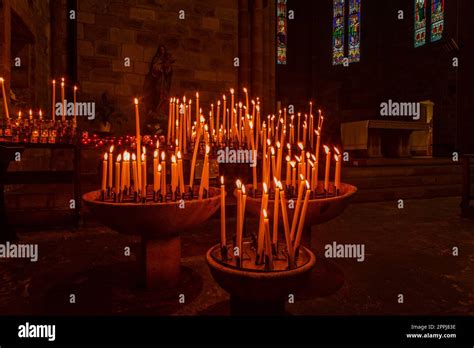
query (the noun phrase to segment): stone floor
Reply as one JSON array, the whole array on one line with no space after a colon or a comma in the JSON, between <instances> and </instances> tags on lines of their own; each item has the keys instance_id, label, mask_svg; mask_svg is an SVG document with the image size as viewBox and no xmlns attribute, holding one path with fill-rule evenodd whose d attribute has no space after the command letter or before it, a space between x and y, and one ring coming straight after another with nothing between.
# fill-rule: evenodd
<instances>
[{"instance_id":1,"label":"stone floor","mask_svg":"<svg viewBox=\"0 0 474 348\"><path fill-rule=\"evenodd\" d=\"M360 315L371 314L446 315L451 314L474 315L474 221L459 218L459 197L404 201L404 209L398 209L396 202L352 204L340 217L312 229L312 249L317 252L318 262L310 284L295 299L295 303L285 305L290 314L305 315ZM87 218L84 228L78 231L55 230L20 233L21 243L39 243L40 259L35 263L0 258L0 314L66 314L85 315L132 314L155 315L225 315L229 313L228 295L213 281L204 259L205 252L212 245L218 242L219 220L213 219L183 236L182 280L177 291L163 292L145 291L138 286L138 268L136 263L139 238L117 234ZM355 259L325 259L324 245L336 243L365 244L365 261L359 262ZM123 250L127 246L131 248L131 256L125 256ZM69 304L70 294L76 295L76 304ZM185 304L179 304L178 295L185 294ZM459 255L453 256L453 247L458 247ZM398 302L399 294L403 294L403 303Z\"/></svg>"}]
</instances>

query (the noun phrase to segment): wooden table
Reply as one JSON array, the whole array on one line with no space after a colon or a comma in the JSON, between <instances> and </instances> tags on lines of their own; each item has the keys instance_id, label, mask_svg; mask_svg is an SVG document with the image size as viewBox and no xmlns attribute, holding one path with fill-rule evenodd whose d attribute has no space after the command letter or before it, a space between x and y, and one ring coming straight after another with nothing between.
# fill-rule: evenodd
<instances>
[{"instance_id":1,"label":"wooden table","mask_svg":"<svg viewBox=\"0 0 474 348\"><path fill-rule=\"evenodd\" d=\"M77 226L80 221L81 202L80 177L80 144L45 144L23 143L6 143L4 142L0 144L0 219L4 224L5 228L0 228L0 241L13 240L16 238L15 234L8 223L7 218L4 193L4 186L8 184L40 184L63 183L69 183L74 185L74 193L75 207L74 211L75 217L75 225ZM49 149L53 150L62 149L70 149L73 153L73 170L61 171L8 171L9 162L15 161L16 153L21 153L26 149Z\"/></svg>"},{"instance_id":2,"label":"wooden table","mask_svg":"<svg viewBox=\"0 0 474 348\"><path fill-rule=\"evenodd\" d=\"M367 120L363 121L341 123L341 136L344 150L361 150L364 156L373 157L411 157L409 140L412 132L417 131L429 131L430 126L425 123L405 121L385 120Z\"/></svg>"}]
</instances>

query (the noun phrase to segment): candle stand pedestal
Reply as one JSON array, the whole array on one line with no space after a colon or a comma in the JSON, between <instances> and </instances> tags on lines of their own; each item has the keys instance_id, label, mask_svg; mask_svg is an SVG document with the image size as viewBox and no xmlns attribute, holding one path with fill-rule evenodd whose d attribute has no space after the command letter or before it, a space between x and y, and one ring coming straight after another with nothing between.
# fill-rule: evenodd
<instances>
[{"instance_id":1,"label":"candle stand pedestal","mask_svg":"<svg viewBox=\"0 0 474 348\"><path fill-rule=\"evenodd\" d=\"M277 255L274 256L273 269L265 269L265 265L255 265L256 252L251 241L244 241L243 246L243 260L242 267L237 267L235 258L223 259L221 255L221 246L217 245L208 250L206 257L207 262L214 280L225 290L230 294L231 315L285 315L285 305L289 300L291 295L295 295L306 286L309 281L312 270L316 262L316 257L310 250L302 246L300 249L295 268L289 269L284 244L280 243Z\"/></svg>"},{"instance_id":2,"label":"candle stand pedestal","mask_svg":"<svg viewBox=\"0 0 474 348\"><path fill-rule=\"evenodd\" d=\"M220 205L220 189L210 188L210 197L200 200L196 199L185 201L184 206L176 202L157 203L150 201L143 203L133 203L123 202L117 203L101 200L101 190L93 191L83 195L83 199L86 205L97 218L105 225L119 233L137 235L141 236L142 257L140 261L143 274L143 282L148 289L154 289L173 288L178 284L180 275L181 244L180 239L180 233L205 221L217 211Z\"/></svg>"}]
</instances>

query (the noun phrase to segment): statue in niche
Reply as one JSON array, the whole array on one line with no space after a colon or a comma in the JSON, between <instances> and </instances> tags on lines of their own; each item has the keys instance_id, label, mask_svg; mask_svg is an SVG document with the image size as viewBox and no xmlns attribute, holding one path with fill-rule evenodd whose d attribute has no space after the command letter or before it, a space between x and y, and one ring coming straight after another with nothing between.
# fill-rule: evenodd
<instances>
[{"instance_id":1,"label":"statue in niche","mask_svg":"<svg viewBox=\"0 0 474 348\"><path fill-rule=\"evenodd\" d=\"M143 90L145 110L145 124L147 133L152 134L160 134L164 131L162 125L166 125L168 112L168 108L170 96L170 90L172 79L172 66L175 61L164 45L160 45L157 50L150 64L149 71L145 78Z\"/></svg>"}]
</instances>

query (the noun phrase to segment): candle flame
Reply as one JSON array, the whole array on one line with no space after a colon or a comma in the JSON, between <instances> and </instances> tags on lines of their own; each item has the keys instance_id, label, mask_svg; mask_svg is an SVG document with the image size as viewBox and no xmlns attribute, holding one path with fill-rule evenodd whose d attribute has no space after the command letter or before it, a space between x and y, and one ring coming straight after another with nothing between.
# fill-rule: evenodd
<instances>
[{"instance_id":1,"label":"candle flame","mask_svg":"<svg viewBox=\"0 0 474 348\"><path fill-rule=\"evenodd\" d=\"M176 156L174 155L172 155L171 159L172 163L176 163Z\"/></svg>"},{"instance_id":2,"label":"candle flame","mask_svg":"<svg viewBox=\"0 0 474 348\"><path fill-rule=\"evenodd\" d=\"M166 157L166 154L164 150L161 154L161 157L162 161L165 161Z\"/></svg>"},{"instance_id":3,"label":"candle flame","mask_svg":"<svg viewBox=\"0 0 474 348\"><path fill-rule=\"evenodd\" d=\"M63 83L65 82L65 78L63 76L61 79L62 84Z\"/></svg>"},{"instance_id":4,"label":"candle flame","mask_svg":"<svg viewBox=\"0 0 474 348\"><path fill-rule=\"evenodd\" d=\"M236 187L239 189L241 189L242 185L241 181L239 180L241 179L237 179L236 182Z\"/></svg>"},{"instance_id":5,"label":"candle flame","mask_svg":"<svg viewBox=\"0 0 474 348\"><path fill-rule=\"evenodd\" d=\"M143 152L141 155L141 161L144 162L145 162L145 155Z\"/></svg>"},{"instance_id":6,"label":"candle flame","mask_svg":"<svg viewBox=\"0 0 474 348\"><path fill-rule=\"evenodd\" d=\"M185 105L186 102L186 96L183 96L183 101Z\"/></svg>"},{"instance_id":7,"label":"candle flame","mask_svg":"<svg viewBox=\"0 0 474 348\"><path fill-rule=\"evenodd\" d=\"M181 151L179 151L178 150L177 155L178 160L181 160Z\"/></svg>"},{"instance_id":8,"label":"candle flame","mask_svg":"<svg viewBox=\"0 0 474 348\"><path fill-rule=\"evenodd\" d=\"M134 98L134 104L137 105L138 105L138 98Z\"/></svg>"},{"instance_id":9,"label":"candle flame","mask_svg":"<svg viewBox=\"0 0 474 348\"><path fill-rule=\"evenodd\" d=\"M291 161L290 164L293 168L295 168L296 162L295 161Z\"/></svg>"},{"instance_id":10,"label":"candle flame","mask_svg":"<svg viewBox=\"0 0 474 348\"><path fill-rule=\"evenodd\" d=\"M291 159L291 158L288 154L285 158L288 163Z\"/></svg>"},{"instance_id":11,"label":"candle flame","mask_svg":"<svg viewBox=\"0 0 474 348\"><path fill-rule=\"evenodd\" d=\"M269 139L267 139L267 145L270 146L271 144L271 140Z\"/></svg>"},{"instance_id":12,"label":"candle flame","mask_svg":"<svg viewBox=\"0 0 474 348\"><path fill-rule=\"evenodd\" d=\"M334 154L335 161L338 162L338 155L336 154Z\"/></svg>"},{"instance_id":13,"label":"candle flame","mask_svg":"<svg viewBox=\"0 0 474 348\"><path fill-rule=\"evenodd\" d=\"M136 156L134 152L132 155L132 161L136 161Z\"/></svg>"},{"instance_id":14,"label":"candle flame","mask_svg":"<svg viewBox=\"0 0 474 348\"><path fill-rule=\"evenodd\" d=\"M247 88L244 87L243 89L244 93L248 94L247 93Z\"/></svg>"},{"instance_id":15,"label":"candle flame","mask_svg":"<svg viewBox=\"0 0 474 348\"><path fill-rule=\"evenodd\" d=\"M0 77L0 82L4 83L2 82L4 82L4 78L2 77Z\"/></svg>"},{"instance_id":16,"label":"candle flame","mask_svg":"<svg viewBox=\"0 0 474 348\"><path fill-rule=\"evenodd\" d=\"M232 87L230 90L231 95L232 94L234 94L234 90Z\"/></svg>"},{"instance_id":17,"label":"candle flame","mask_svg":"<svg viewBox=\"0 0 474 348\"><path fill-rule=\"evenodd\" d=\"M275 155L275 151L273 147L270 148L271 154L273 157Z\"/></svg>"},{"instance_id":18,"label":"candle flame","mask_svg":"<svg viewBox=\"0 0 474 348\"><path fill-rule=\"evenodd\" d=\"M296 156L294 156L298 163L299 162L301 161L301 158L300 157L295 155Z\"/></svg>"},{"instance_id":19,"label":"candle flame","mask_svg":"<svg viewBox=\"0 0 474 348\"><path fill-rule=\"evenodd\" d=\"M208 145L206 145L206 155L209 154L210 150L210 146Z\"/></svg>"},{"instance_id":20,"label":"candle flame","mask_svg":"<svg viewBox=\"0 0 474 348\"><path fill-rule=\"evenodd\" d=\"M107 152L105 153L103 159L104 157L104 161L107 161L108 160L108 156Z\"/></svg>"},{"instance_id":21,"label":"candle flame","mask_svg":"<svg viewBox=\"0 0 474 348\"><path fill-rule=\"evenodd\" d=\"M277 186L281 191L282 187L283 189L281 181L278 181L276 185L277 185Z\"/></svg>"},{"instance_id":22,"label":"candle flame","mask_svg":"<svg viewBox=\"0 0 474 348\"><path fill-rule=\"evenodd\" d=\"M316 135L319 136L320 136L320 134L319 130L315 130Z\"/></svg>"},{"instance_id":23,"label":"candle flame","mask_svg":"<svg viewBox=\"0 0 474 348\"><path fill-rule=\"evenodd\" d=\"M156 145L157 150L159 147L159 140L157 140Z\"/></svg>"},{"instance_id":24,"label":"candle flame","mask_svg":"<svg viewBox=\"0 0 474 348\"><path fill-rule=\"evenodd\" d=\"M325 145L324 144L324 148L327 155L330 151L329 147Z\"/></svg>"},{"instance_id":25,"label":"candle flame","mask_svg":"<svg viewBox=\"0 0 474 348\"><path fill-rule=\"evenodd\" d=\"M298 146L301 150L304 150L304 147L301 141L300 143L299 141Z\"/></svg>"},{"instance_id":26,"label":"candle flame","mask_svg":"<svg viewBox=\"0 0 474 348\"><path fill-rule=\"evenodd\" d=\"M253 128L253 122L251 121L249 121L249 126L252 131Z\"/></svg>"},{"instance_id":27,"label":"candle flame","mask_svg":"<svg viewBox=\"0 0 474 348\"><path fill-rule=\"evenodd\" d=\"M307 179L306 182L306 186L308 191L310 189L310 185Z\"/></svg>"},{"instance_id":28,"label":"candle flame","mask_svg":"<svg viewBox=\"0 0 474 348\"><path fill-rule=\"evenodd\" d=\"M341 154L340 153L337 147L334 147L334 149L337 155Z\"/></svg>"},{"instance_id":29,"label":"candle flame","mask_svg":"<svg viewBox=\"0 0 474 348\"><path fill-rule=\"evenodd\" d=\"M224 176L221 176L220 179L221 185L224 185Z\"/></svg>"},{"instance_id":30,"label":"candle flame","mask_svg":"<svg viewBox=\"0 0 474 348\"><path fill-rule=\"evenodd\" d=\"M146 155L146 147L144 146L143 145L142 150L143 154Z\"/></svg>"},{"instance_id":31,"label":"candle flame","mask_svg":"<svg viewBox=\"0 0 474 348\"><path fill-rule=\"evenodd\" d=\"M223 99L225 102L226 98L225 94L223 94L223 95Z\"/></svg>"},{"instance_id":32,"label":"candle flame","mask_svg":"<svg viewBox=\"0 0 474 348\"><path fill-rule=\"evenodd\" d=\"M267 184L265 183L263 183L263 190L265 194L268 192Z\"/></svg>"},{"instance_id":33,"label":"candle flame","mask_svg":"<svg viewBox=\"0 0 474 348\"><path fill-rule=\"evenodd\" d=\"M238 106L240 107L238 108L242 108L242 102L239 102Z\"/></svg>"},{"instance_id":34,"label":"candle flame","mask_svg":"<svg viewBox=\"0 0 474 348\"><path fill-rule=\"evenodd\" d=\"M154 155L154 158L156 158L158 157L158 150L155 150L154 153L153 157Z\"/></svg>"},{"instance_id":35,"label":"candle flame","mask_svg":"<svg viewBox=\"0 0 474 348\"><path fill-rule=\"evenodd\" d=\"M309 159L310 158L310 154L308 151L306 154L306 158Z\"/></svg>"},{"instance_id":36,"label":"candle flame","mask_svg":"<svg viewBox=\"0 0 474 348\"><path fill-rule=\"evenodd\" d=\"M74 87L74 91L77 91L78 88L75 84Z\"/></svg>"},{"instance_id":37,"label":"candle flame","mask_svg":"<svg viewBox=\"0 0 474 348\"><path fill-rule=\"evenodd\" d=\"M243 195L246 195L246 190L245 185L242 185L242 191Z\"/></svg>"},{"instance_id":38,"label":"candle flame","mask_svg":"<svg viewBox=\"0 0 474 348\"><path fill-rule=\"evenodd\" d=\"M53 85L57 84L56 83L56 80L54 78L52 81Z\"/></svg>"},{"instance_id":39,"label":"candle flame","mask_svg":"<svg viewBox=\"0 0 474 348\"><path fill-rule=\"evenodd\" d=\"M316 161L316 156L313 154L311 154L311 157L313 161Z\"/></svg>"},{"instance_id":40,"label":"candle flame","mask_svg":"<svg viewBox=\"0 0 474 348\"><path fill-rule=\"evenodd\" d=\"M159 163L157 169L160 174L162 170L162 168L161 163L160 165Z\"/></svg>"},{"instance_id":41,"label":"candle flame","mask_svg":"<svg viewBox=\"0 0 474 348\"><path fill-rule=\"evenodd\" d=\"M263 215L264 219L267 219L268 218L266 209L263 209L262 213L263 211Z\"/></svg>"},{"instance_id":42,"label":"candle flame","mask_svg":"<svg viewBox=\"0 0 474 348\"><path fill-rule=\"evenodd\" d=\"M111 154L114 150L114 145L111 145L110 149L109 150L109 151Z\"/></svg>"},{"instance_id":43,"label":"candle flame","mask_svg":"<svg viewBox=\"0 0 474 348\"><path fill-rule=\"evenodd\" d=\"M120 162L122 157L122 156L120 153L117 157L117 162Z\"/></svg>"},{"instance_id":44,"label":"candle flame","mask_svg":"<svg viewBox=\"0 0 474 348\"><path fill-rule=\"evenodd\" d=\"M278 140L276 143L276 146L279 150L280 146L280 142Z\"/></svg>"},{"instance_id":45,"label":"candle flame","mask_svg":"<svg viewBox=\"0 0 474 348\"><path fill-rule=\"evenodd\" d=\"M291 150L291 146L288 142L287 145L288 150Z\"/></svg>"},{"instance_id":46,"label":"candle flame","mask_svg":"<svg viewBox=\"0 0 474 348\"><path fill-rule=\"evenodd\" d=\"M300 180L302 181L306 180L305 179L303 174L300 174Z\"/></svg>"},{"instance_id":47,"label":"candle flame","mask_svg":"<svg viewBox=\"0 0 474 348\"><path fill-rule=\"evenodd\" d=\"M314 168L314 162L309 159L308 158L308 162L312 168L313 166Z\"/></svg>"},{"instance_id":48,"label":"candle flame","mask_svg":"<svg viewBox=\"0 0 474 348\"><path fill-rule=\"evenodd\" d=\"M40 108L39 113L40 118L42 115L42 110Z\"/></svg>"}]
</instances>

